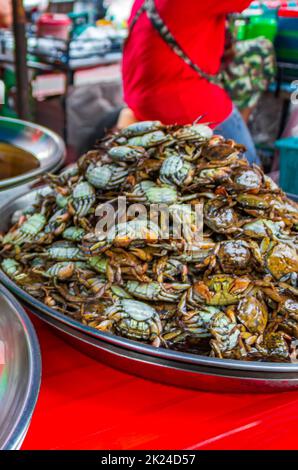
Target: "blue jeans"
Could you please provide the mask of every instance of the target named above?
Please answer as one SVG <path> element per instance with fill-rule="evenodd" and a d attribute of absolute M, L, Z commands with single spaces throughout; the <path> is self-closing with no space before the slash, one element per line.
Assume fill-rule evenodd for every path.
<path fill-rule="evenodd" d="M 254 163 L 261 165 L 260 160 L 256 152 L 255 146 L 251 136 L 250 132 L 243 119 L 240 113 L 235 106 L 233 110 L 228 118 L 224 121 L 215 129 L 215 133 L 222 135 L 227 139 L 232 139 L 239 143 L 244 145 L 247 149 L 245 156 L 251 164 Z"/>

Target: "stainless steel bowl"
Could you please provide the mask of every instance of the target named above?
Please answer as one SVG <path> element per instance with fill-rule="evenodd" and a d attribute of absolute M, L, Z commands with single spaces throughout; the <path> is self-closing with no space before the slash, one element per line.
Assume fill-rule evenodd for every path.
<path fill-rule="evenodd" d="M 249 362 L 243 361 L 220 359 L 173 351 L 162 348 L 155 348 L 149 345 L 133 341 L 88 327 L 73 319 L 47 306 L 24 291 L 10 279 L 0 270 L 0 280 L 30 308 L 32 312 L 59 332 L 70 342 L 74 344 L 83 351 L 113 366 L 141 376 L 168 383 L 185 387 L 224 392 L 262 392 L 288 390 L 298 388 L 298 364 Z M 9 229 L 11 216 L 14 211 L 25 208 L 35 200 L 36 190 L 18 199 L 0 207 L 0 231 Z"/>
<path fill-rule="evenodd" d="M 0 180 L 0 203 L 18 195 L 26 192 L 34 181 L 43 174 L 47 172 L 56 172 L 62 165 L 65 158 L 65 146 L 62 139 L 53 132 L 46 128 L 35 124 L 15 119 L 0 117 L 0 142 L 4 142 L 20 148 L 30 153 L 38 159 L 40 164 L 39 168 L 19 176 L 2 180 Z"/>
<path fill-rule="evenodd" d="M 21 445 L 28 429 L 35 406 L 39 391 L 41 374 L 41 364 L 40 351 L 38 341 L 32 325 L 21 305 L 20 305 L 7 289 L 0 285 L 0 302 L 1 307 L 0 312 L 0 449 L 10 450 L 18 449 Z"/>

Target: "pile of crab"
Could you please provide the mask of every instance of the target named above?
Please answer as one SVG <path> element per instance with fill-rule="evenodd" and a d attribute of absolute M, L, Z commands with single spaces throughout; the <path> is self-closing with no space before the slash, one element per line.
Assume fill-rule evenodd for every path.
<path fill-rule="evenodd" d="M 89 326 L 134 340 L 191 353 L 243 360 L 295 362 L 298 341 L 297 250 L 298 208 L 260 168 L 249 165 L 244 157 L 245 147 L 214 134 L 209 127 L 201 124 L 186 126 L 163 126 L 159 121 L 135 123 L 121 131 L 108 136 L 96 147 L 58 175 L 47 175 L 33 205 L 13 214 L 11 230 L 1 236 L 1 266 L 3 271 L 23 289 L 49 306 Z M 120 196 L 125 196 L 126 209 L 138 202 L 146 206 L 161 204 L 168 206 L 170 218 L 182 208 L 202 204 L 204 217 L 203 237 L 195 250 L 190 250 L 183 237 L 161 238 L 145 218 L 129 218 L 125 225 L 117 225 L 100 237 L 97 231 L 97 209 L 109 201 L 115 204 Z"/>

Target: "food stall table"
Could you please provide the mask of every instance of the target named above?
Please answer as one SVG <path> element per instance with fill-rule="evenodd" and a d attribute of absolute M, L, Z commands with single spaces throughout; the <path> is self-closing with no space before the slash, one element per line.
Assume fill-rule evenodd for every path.
<path fill-rule="evenodd" d="M 91 450 L 184 449 L 190 450 L 199 449 L 297 449 L 296 431 L 298 424 L 298 392 L 293 392 L 266 394 L 216 394 L 178 388 L 148 381 L 114 369 L 100 363 L 76 350 L 55 334 L 39 320 L 33 319 L 40 341 L 43 365 L 41 389 L 37 405 L 28 434 L 23 444 L 23 449 L 82 449 Z"/>

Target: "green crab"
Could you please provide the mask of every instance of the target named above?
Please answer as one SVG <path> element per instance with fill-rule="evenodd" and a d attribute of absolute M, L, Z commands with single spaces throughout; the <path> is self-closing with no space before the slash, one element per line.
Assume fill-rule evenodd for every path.
<path fill-rule="evenodd" d="M 209 126 L 202 124 L 192 124 L 194 125 L 189 125 L 179 129 L 173 133 L 173 137 L 179 142 L 190 142 L 194 141 L 199 142 L 205 142 L 213 136 L 213 131 Z"/>
<path fill-rule="evenodd" d="M 221 312 L 221 309 L 218 307 L 202 305 L 195 309 L 189 310 L 187 306 L 187 293 L 184 293 L 178 305 L 178 308 L 180 324 L 184 331 L 195 336 L 200 338 L 211 337 L 210 329 L 214 318 L 217 314 Z"/>
<path fill-rule="evenodd" d="M 165 159 L 160 169 L 159 179 L 162 183 L 170 185 L 185 186 L 189 185 L 192 182 L 195 171 L 195 167 L 189 162 L 185 160 L 181 156 L 177 155 L 171 155 Z"/>
<path fill-rule="evenodd" d="M 114 164 L 109 164 L 103 165 L 99 162 L 96 164 L 91 163 L 87 169 L 86 174 L 86 178 L 89 183 L 97 189 L 113 190 L 117 190 L 124 182 L 128 176 L 128 172 L 125 168 L 118 166 Z"/>
<path fill-rule="evenodd" d="M 150 221 L 143 219 L 134 219 L 127 222 L 120 223 L 112 228 L 111 229 L 104 238 L 108 244 L 112 244 L 118 247 L 126 247 L 136 242 L 142 241 L 146 244 L 151 243 L 155 243 L 159 240 L 160 236 L 160 229 L 157 224 Z"/>
<path fill-rule="evenodd" d="M 279 307 L 278 324 L 277 322 L 278 329 L 294 337 L 294 338 L 298 339 L 298 303 L 297 299 L 291 298 L 284 298 L 280 304 Z"/>
<path fill-rule="evenodd" d="M 36 213 L 27 218 L 15 231 L 9 232 L 3 237 L 2 242 L 3 245 L 8 244 L 21 245 L 25 243 L 29 243 L 33 241 L 36 236 L 42 231 L 46 224 L 47 220 L 44 214 L 40 213 Z"/>
<path fill-rule="evenodd" d="M 81 241 L 84 236 L 86 233 L 84 229 L 80 227 L 75 226 L 71 226 L 67 228 L 62 232 L 62 237 L 66 240 L 68 241 L 77 242 Z"/>
<path fill-rule="evenodd" d="M 70 242 L 64 241 L 57 241 L 47 248 L 43 254 L 40 254 L 40 256 L 44 256 L 56 261 L 83 261 L 87 259 L 78 246 L 75 245 Z"/>
<path fill-rule="evenodd" d="M 217 275 L 208 276 L 205 281 L 196 281 L 189 293 L 190 303 L 196 305 L 204 302 L 206 305 L 219 306 L 226 306 L 235 304 L 239 302 L 239 300 L 248 295 L 254 287 L 253 282 L 247 276 L 240 277 L 224 274 L 215 274 Z"/>
<path fill-rule="evenodd" d="M 127 146 L 121 145 L 123 146 L 115 146 L 108 150 L 108 155 L 112 160 L 113 161 L 119 163 L 133 163 L 138 162 L 143 158 L 145 157 L 146 153 L 145 149 L 142 147 L 137 147 Z"/>
<path fill-rule="evenodd" d="M 241 322 L 250 333 L 258 335 L 263 334 L 268 322 L 269 315 L 267 307 L 263 300 L 259 300 L 256 296 L 250 296 L 240 300 L 240 301 L 236 308 L 236 315 L 237 319 Z"/>
<path fill-rule="evenodd" d="M 161 130 L 164 127 L 160 121 L 140 121 L 142 122 L 137 122 L 130 125 L 124 129 L 121 130 L 120 135 L 127 138 L 131 138 L 144 135 L 152 132 Z"/>
<path fill-rule="evenodd" d="M 136 281 L 127 281 L 125 287 L 129 294 L 139 299 L 151 301 L 177 302 L 182 293 L 190 287 L 190 284 L 172 283 L 159 283 L 157 282 L 143 283 Z"/>
<path fill-rule="evenodd" d="M 265 270 L 272 275 L 275 279 L 284 281 L 289 280 L 293 285 L 297 285 L 298 269 L 298 258 L 296 246 L 280 242 L 276 240 L 272 240 L 268 237 L 262 240 L 260 247 Z"/>
<path fill-rule="evenodd" d="M 6 258 L 8 259 L 4 259 L 1 263 L 1 267 L 4 272 L 12 279 L 17 282 L 20 282 L 24 280 L 28 277 L 26 273 L 25 274 L 24 269 L 22 266 L 19 262 L 12 258 Z"/>
<path fill-rule="evenodd" d="M 252 271 L 254 269 L 261 269 L 263 262 L 261 251 L 257 243 L 251 240 L 237 239 L 232 240 L 228 240 L 220 242 L 215 247 L 212 255 L 210 256 L 209 261 L 208 270 L 211 271 L 219 266 L 224 274 L 239 274 Z"/>
<path fill-rule="evenodd" d="M 264 335 L 263 339 L 260 343 L 256 343 L 254 348 L 251 349 L 249 355 L 251 358 L 262 359 L 270 360 L 272 362 L 276 361 L 281 362 L 290 362 L 291 358 L 289 343 L 290 339 L 285 332 L 280 331 L 278 332 L 269 332 Z"/>
<path fill-rule="evenodd" d="M 111 330 L 124 337 L 135 340 L 148 342 L 154 346 L 158 347 L 161 343 L 160 336 L 162 332 L 162 325 L 157 311 L 152 307 L 145 303 L 139 301 L 128 299 L 120 299 L 110 307 L 106 309 L 105 314 L 106 319 L 101 322 L 97 327 L 99 329 L 103 331 Z"/>
<path fill-rule="evenodd" d="M 43 271 L 39 268 L 41 267 L 33 268 L 34 273 L 40 273 L 42 276 L 47 277 L 53 279 L 57 279 L 61 281 L 69 279 L 73 276 L 76 267 L 74 262 L 64 261 L 66 262 L 60 262 L 56 263 L 49 267 L 46 271 Z"/>
<path fill-rule="evenodd" d="M 207 185 L 223 184 L 229 180 L 232 170 L 230 167 L 212 167 L 208 166 L 206 167 L 197 169 L 196 175 L 193 179 L 194 186 L 198 185 L 203 187 Z"/>
<path fill-rule="evenodd" d="M 213 338 L 210 340 L 210 344 L 212 351 L 213 356 L 220 358 L 233 358 L 238 359 L 247 355 L 245 348 L 241 344 L 241 336 L 240 331 L 238 325 L 229 318 L 224 312 L 221 312 L 216 314 L 212 321 L 210 332 Z"/>
<path fill-rule="evenodd" d="M 253 168 L 249 168 L 243 169 L 243 168 L 236 170 L 233 176 L 233 186 L 235 190 L 243 192 L 243 191 L 255 193 L 259 191 L 262 185 L 263 181 L 263 174 L 258 167 L 254 166 Z"/>
<path fill-rule="evenodd" d="M 82 181 L 76 185 L 73 190 L 71 202 L 69 204 L 71 208 L 71 212 L 77 216 L 75 217 L 81 218 L 87 215 L 94 204 L 96 199 L 95 191 L 93 186 L 89 182 L 85 181 Z"/>
<path fill-rule="evenodd" d="M 140 183 L 136 184 L 131 193 L 125 193 L 130 202 L 142 203 L 155 204 L 160 204 L 171 205 L 180 202 L 188 201 L 196 198 L 197 194 L 193 194 L 185 196 L 179 196 L 176 187 L 169 185 L 158 185 L 149 180 L 145 180 Z"/>
<path fill-rule="evenodd" d="M 145 149 L 149 149 L 152 147 L 154 147 L 164 143 L 169 142 L 170 138 L 169 135 L 165 134 L 163 131 L 159 130 L 152 132 L 141 135 L 134 137 L 128 139 L 127 144 L 130 146 L 138 147 L 142 147 Z"/>
<path fill-rule="evenodd" d="M 204 205 L 204 216 L 205 224 L 214 231 L 218 233 L 227 233 L 229 234 L 238 231 L 238 218 L 237 214 L 233 208 L 228 205 L 226 201 L 219 198 L 220 199 L 212 199 Z"/>
<path fill-rule="evenodd" d="M 257 219 L 247 223 L 242 226 L 240 230 L 246 237 L 257 239 L 263 239 L 264 237 L 268 237 L 268 234 L 272 234 L 278 238 L 282 236 L 283 229 L 285 228 L 285 223 L 282 221 L 271 221 L 270 219 L 258 218 Z"/>

